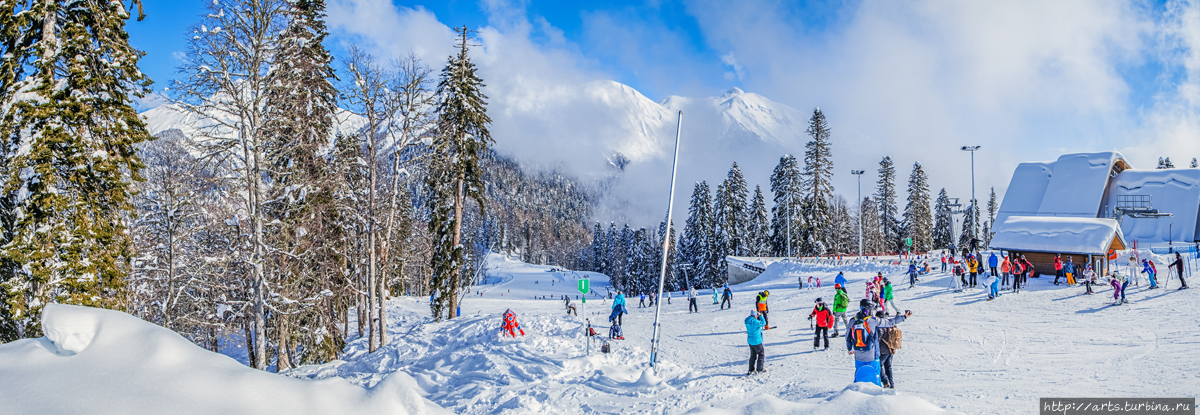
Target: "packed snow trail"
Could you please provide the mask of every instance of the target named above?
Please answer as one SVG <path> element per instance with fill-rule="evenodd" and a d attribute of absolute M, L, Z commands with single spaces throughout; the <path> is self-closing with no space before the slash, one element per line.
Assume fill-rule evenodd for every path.
<path fill-rule="evenodd" d="M 992 302 L 982 288 L 950 293 L 948 274 L 924 275 L 916 288 L 909 289 L 904 265 L 772 264 L 759 278 L 734 286 L 734 310 L 718 310 L 708 289 L 699 290 L 700 313 L 688 314 L 686 296 L 675 291 L 670 304 L 663 303 L 663 341 L 657 373 L 647 367 L 653 308 L 638 308 L 637 295 L 631 296 L 623 327 L 627 340 L 614 342 L 614 353 L 584 355 L 583 319 L 588 317 L 603 337 L 611 300 L 589 299 L 578 317 L 566 315 L 561 295 L 568 295 L 577 306 L 574 277 L 591 275 L 593 290 L 603 294 L 609 286 L 606 276 L 592 273 L 550 272 L 550 267 L 530 265 L 495 257 L 488 260 L 488 275 L 503 276 L 507 282 L 477 296 L 486 286 L 477 287 L 462 303 L 465 316 L 448 322 L 431 322 L 427 299 L 398 298 L 389 303 L 392 342 L 374 354 L 365 354 L 365 340 L 352 341 L 345 361 L 296 369 L 290 375 L 315 379 L 338 376 L 369 386 L 396 370 L 411 374 L 433 401 L 455 412 L 469 414 L 498 413 L 900 413 L 937 413 L 943 409 L 967 413 L 1028 413 L 1036 410 L 1037 397 L 1200 397 L 1200 360 L 1193 357 L 1200 326 L 1195 310 L 1198 290 L 1164 290 L 1146 291 L 1144 286 L 1130 288 L 1130 305 L 1110 306 L 1111 291 L 1101 285 L 1095 295 L 1084 295 L 1084 287 L 1053 286 L 1047 278 L 1032 278 L 1019 295 L 1004 291 Z M 916 314 L 899 326 L 904 332 L 904 347 L 896 353 L 893 365 L 895 391 L 851 384 L 854 366 L 841 337 L 831 339 L 830 351 L 814 350 L 807 317 L 817 296 L 831 304 L 836 270 L 846 269 L 853 310 L 869 277 L 881 271 L 892 280 L 898 307 Z M 764 332 L 768 374 L 745 377 L 748 353 L 743 321 L 753 305 L 753 295 L 769 289 L 770 322 L 780 328 Z M 499 337 L 500 316 L 507 308 L 515 311 L 528 336 L 512 339 Z M 797 289 L 797 278 L 810 275 L 822 278 L 822 289 Z"/>

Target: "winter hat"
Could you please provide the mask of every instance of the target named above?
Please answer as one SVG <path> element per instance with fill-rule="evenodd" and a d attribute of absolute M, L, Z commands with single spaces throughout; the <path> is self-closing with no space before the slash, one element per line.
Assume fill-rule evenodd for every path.
<path fill-rule="evenodd" d="M 842 287 L 840 283 L 835 283 L 835 284 L 834 288 L 837 289 Z"/>
<path fill-rule="evenodd" d="M 865 308 L 870 307 L 870 303 L 869 300 L 865 299 L 861 299 L 860 302 L 860 308 Z"/>
<path fill-rule="evenodd" d="M 755 310 L 752 310 L 750 314 L 750 317 L 754 317 L 755 318 L 759 317 L 759 313 Z"/>
<path fill-rule="evenodd" d="M 818 297 L 815 301 L 815 303 L 823 303 L 823 302 L 822 298 Z"/>

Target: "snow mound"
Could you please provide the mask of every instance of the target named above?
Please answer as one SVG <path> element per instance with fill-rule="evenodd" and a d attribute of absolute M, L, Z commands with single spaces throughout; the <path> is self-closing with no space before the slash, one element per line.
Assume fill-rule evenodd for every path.
<path fill-rule="evenodd" d="M 904 273 L 907 269 L 907 263 L 902 260 L 899 266 L 890 261 L 876 261 L 872 260 L 854 261 L 823 260 L 784 261 L 768 262 L 764 271 L 753 281 L 767 281 L 786 276 L 793 280 L 798 276 L 812 276 L 821 278 L 832 286 L 833 277 L 839 272 L 870 273 L 881 272 L 885 275 Z"/>
<path fill-rule="evenodd" d="M 687 413 L 708 415 L 729 414 L 850 414 L 867 415 L 908 414 L 912 415 L 927 414 L 948 414 L 952 413 L 918 397 L 901 395 L 894 391 L 886 391 L 873 384 L 867 383 L 853 383 L 827 398 L 811 398 L 796 402 L 789 401 L 770 395 L 764 395 L 741 402 L 731 407 L 710 408 L 697 408 Z"/>
<path fill-rule="evenodd" d="M 92 414 L 209 414 L 220 413 L 355 414 L 425 414 L 448 413 L 422 396 L 414 379 L 404 373 L 393 373 L 370 389 L 364 389 L 342 379 L 310 381 L 291 378 L 248 368 L 228 357 L 206 351 L 173 332 L 124 313 L 84 307 L 50 304 L 43 311 L 44 338 L 20 340 L 0 345 L 0 398 L 6 413 L 35 414 L 85 413 Z"/>

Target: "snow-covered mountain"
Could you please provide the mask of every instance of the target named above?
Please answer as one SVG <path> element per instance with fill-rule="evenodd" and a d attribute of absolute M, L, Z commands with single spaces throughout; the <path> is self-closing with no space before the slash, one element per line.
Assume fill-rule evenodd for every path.
<path fill-rule="evenodd" d="M 594 219 L 601 221 L 628 221 L 639 227 L 659 222 L 665 209 L 678 112 L 683 114 L 676 210 L 687 202 L 693 181 L 720 181 L 736 160 L 751 185 L 764 183 L 782 154 L 801 152 L 806 139 L 807 115 L 800 111 L 760 95 L 732 88 L 720 96 L 699 98 L 671 96 L 657 103 L 629 86 L 606 79 L 576 84 L 562 84 L 536 90 L 508 88 L 490 91 L 489 114 L 493 120 L 491 130 L 498 151 L 516 158 L 529 168 L 554 169 L 580 178 L 586 183 L 605 183 L 609 193 Z M 172 105 L 163 105 L 143 113 L 152 134 L 175 128 L 193 137 L 203 120 Z M 362 127 L 362 120 L 343 111 L 339 116 L 341 131 L 352 131 Z"/>
<path fill-rule="evenodd" d="M 205 117 L 185 110 L 177 104 L 166 104 L 140 113 L 147 123 L 147 127 L 152 136 L 168 130 L 177 129 L 187 136 L 195 139 L 202 128 L 212 122 Z M 336 116 L 338 121 L 337 132 L 347 133 L 359 130 L 366 124 L 364 119 L 344 109 L 339 109 Z"/>

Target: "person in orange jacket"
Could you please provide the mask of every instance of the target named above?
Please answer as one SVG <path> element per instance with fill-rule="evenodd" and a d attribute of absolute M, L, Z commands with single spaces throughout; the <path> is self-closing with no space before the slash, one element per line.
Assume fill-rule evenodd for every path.
<path fill-rule="evenodd" d="M 761 316 L 763 320 L 764 324 L 763 330 L 770 329 L 768 315 L 767 299 L 769 295 L 769 291 L 765 290 L 757 294 L 755 305 L 757 311 Z"/>

